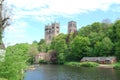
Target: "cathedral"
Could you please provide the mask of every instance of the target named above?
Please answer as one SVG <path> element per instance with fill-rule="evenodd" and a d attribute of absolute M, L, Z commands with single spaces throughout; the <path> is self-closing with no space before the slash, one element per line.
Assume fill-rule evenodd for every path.
<path fill-rule="evenodd" d="M 55 22 L 50 25 L 48 24 L 49 25 L 45 25 L 45 40 L 47 44 L 51 43 L 51 42 L 53 38 L 54 37 L 58 35 L 59 35 L 60 31 L 60 23 Z M 76 32 L 77 30 L 76 22 L 75 21 L 71 21 L 69 22 L 68 23 L 68 34 Z"/>

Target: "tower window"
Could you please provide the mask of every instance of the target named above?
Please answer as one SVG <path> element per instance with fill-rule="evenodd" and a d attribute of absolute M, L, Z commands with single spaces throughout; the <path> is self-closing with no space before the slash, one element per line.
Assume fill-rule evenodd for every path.
<path fill-rule="evenodd" d="M 57 26 L 55 27 L 59 29 L 59 26 Z"/>
<path fill-rule="evenodd" d="M 69 25 L 70 26 L 72 26 L 71 22 Z"/>

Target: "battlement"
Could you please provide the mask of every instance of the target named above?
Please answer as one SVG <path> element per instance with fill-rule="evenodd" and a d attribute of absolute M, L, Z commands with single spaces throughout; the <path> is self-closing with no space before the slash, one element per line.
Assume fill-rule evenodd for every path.
<path fill-rule="evenodd" d="M 51 42 L 53 38 L 54 37 L 58 35 L 60 31 L 60 23 L 54 22 L 55 23 L 51 23 L 51 25 L 47 24 L 49 25 L 45 25 L 45 40 L 47 44 L 51 43 Z M 69 22 L 68 23 L 68 34 L 76 32 L 77 30 L 76 22 L 75 21 L 71 21 Z"/>
<path fill-rule="evenodd" d="M 51 25 L 47 24 L 49 25 L 45 25 L 45 37 L 46 43 L 50 43 L 53 38 L 54 37 L 58 35 L 59 33 L 59 23 L 53 22 L 55 23 L 51 23 Z"/>

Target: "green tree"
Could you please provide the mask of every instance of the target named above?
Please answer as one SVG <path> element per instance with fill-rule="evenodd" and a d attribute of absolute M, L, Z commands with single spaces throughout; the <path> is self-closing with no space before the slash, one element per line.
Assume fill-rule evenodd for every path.
<path fill-rule="evenodd" d="M 65 62 L 65 53 L 59 53 L 58 58 L 57 56 L 58 60 L 58 64 L 64 64 Z"/>
<path fill-rule="evenodd" d="M 66 35 L 62 34 L 60 34 L 54 38 L 51 43 L 51 47 L 50 48 L 57 51 L 59 53 L 64 53 L 67 48 L 66 39 Z"/>
<path fill-rule="evenodd" d="M 47 45 L 44 39 L 41 39 L 39 43 L 38 44 L 38 50 L 41 52 L 47 52 L 49 49 L 49 45 Z"/>
<path fill-rule="evenodd" d="M 89 48 L 90 42 L 88 37 L 84 37 L 76 36 L 73 40 L 73 41 L 71 45 L 72 53 L 70 54 L 74 56 L 72 56 L 73 60 L 78 61 L 83 57 L 89 55 L 90 46 Z"/>
<path fill-rule="evenodd" d="M 112 50 L 114 45 L 110 38 L 109 37 L 105 37 L 102 41 L 102 45 L 104 56 L 113 56 L 115 54 L 111 52 L 113 51 Z"/>
<path fill-rule="evenodd" d="M 23 71 L 25 68 L 27 63 L 28 57 L 28 51 L 29 47 L 28 44 L 17 44 L 13 46 L 9 46 L 6 51 L 5 60 L 5 61 L 0 64 L 0 68 L 1 66 L 0 71 L 0 76 L 9 80 L 22 80 L 24 75 Z"/>
<path fill-rule="evenodd" d="M 65 61 L 65 53 L 67 48 L 66 39 L 66 35 L 64 34 L 60 34 L 54 38 L 51 43 L 50 49 L 57 51 L 57 56 L 58 60 L 57 58 L 58 61 L 57 62 L 61 64 L 65 62 L 64 59 Z"/>
<path fill-rule="evenodd" d="M 115 45 L 114 47 L 115 53 L 118 59 L 120 59 L 120 20 L 117 20 L 113 25 L 113 32 L 112 39 Z"/>
<path fill-rule="evenodd" d="M 31 64 L 33 64 L 35 61 L 35 56 L 39 53 L 38 48 L 38 47 L 37 43 L 32 43 L 34 44 L 29 45 L 28 54 L 30 58 L 29 58 L 28 62 Z"/>

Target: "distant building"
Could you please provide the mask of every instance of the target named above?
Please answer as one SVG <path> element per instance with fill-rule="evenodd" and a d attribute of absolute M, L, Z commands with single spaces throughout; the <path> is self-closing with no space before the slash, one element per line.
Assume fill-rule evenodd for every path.
<path fill-rule="evenodd" d="M 36 55 L 35 58 L 35 63 L 39 63 L 40 60 L 43 60 L 48 62 L 49 63 L 56 63 L 57 59 L 57 52 L 53 50 L 54 51 L 47 52 L 49 53 L 42 52 Z"/>
<path fill-rule="evenodd" d="M 46 58 L 46 54 L 48 53 L 43 53 L 45 52 L 41 53 L 40 53 L 35 56 L 35 63 L 39 63 L 40 60 L 45 60 Z"/>
<path fill-rule="evenodd" d="M 52 41 L 53 37 L 57 36 L 59 34 L 60 30 L 60 24 L 55 22 L 50 25 L 48 24 L 49 25 L 45 25 L 45 40 L 48 45 L 51 41 Z"/>
<path fill-rule="evenodd" d="M 75 21 L 71 21 L 69 22 L 68 23 L 68 34 L 76 32 L 77 30 L 76 22 Z"/>
<path fill-rule="evenodd" d="M 81 62 L 88 62 L 86 61 L 91 62 L 96 62 L 102 64 L 111 64 L 116 62 L 116 60 L 117 62 L 116 57 L 83 57 L 81 60 Z"/>
<path fill-rule="evenodd" d="M 57 23 L 55 22 L 50 25 L 48 24 L 49 25 L 45 25 L 45 40 L 47 44 L 51 43 L 51 42 L 53 38 L 54 37 L 58 35 L 59 35 L 60 31 L 60 23 Z M 68 34 L 73 33 L 75 33 L 77 30 L 77 26 L 75 25 L 77 25 L 75 21 L 72 21 L 68 22 Z"/>

